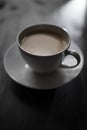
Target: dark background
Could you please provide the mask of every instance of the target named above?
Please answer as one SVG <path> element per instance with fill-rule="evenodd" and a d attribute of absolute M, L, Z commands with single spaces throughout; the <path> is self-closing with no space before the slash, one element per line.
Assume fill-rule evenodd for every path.
<path fill-rule="evenodd" d="M 64 7 L 64 11 L 66 9 L 67 18 L 63 16 L 64 20 L 60 17 L 62 15 L 59 15 L 59 18 L 61 18 L 60 22 L 58 24 L 62 26 L 61 22 L 65 24 L 64 25 L 70 32 L 70 33 L 72 40 L 76 42 L 82 51 L 84 56 L 84 65 L 82 70 L 80 74 L 75 79 L 61 87 L 53 90 L 36 90 L 28 88 L 25 87 L 20 85 L 14 81 L 9 77 L 5 71 L 4 67 L 3 62 L 4 55 L 8 47 L 16 40 L 16 36 L 21 28 L 27 24 L 30 17 L 29 17 L 25 19 L 25 16 L 31 16 L 31 14 L 28 15 L 28 11 L 30 10 L 29 5 L 30 5 L 28 0 L 24 1 L 20 0 L 13 2 L 9 0 L 8 1 L 0 0 L 0 130 L 7 130 L 9 129 L 16 130 L 20 129 L 23 130 L 27 129 L 32 130 L 38 129 L 39 130 L 66 130 L 71 130 L 75 129 L 80 130 L 86 130 L 87 128 L 87 11 L 86 6 L 84 7 L 83 16 L 81 20 L 81 15 L 78 14 L 82 12 L 82 11 L 73 12 L 74 10 L 74 5 L 72 9 L 71 7 L 72 7 L 73 2 L 71 2 L 72 4 L 68 6 L 66 8 L 65 4 L 60 6 L 60 9 Z M 83 6 L 81 6 L 82 2 L 77 0 L 77 4 L 76 8 L 79 6 L 81 11 Z M 69 18 L 69 16 L 68 7 L 71 8 L 72 13 Z M 71 1 L 66 1 L 67 5 Z M 85 1 L 85 5 L 87 4 L 85 0 L 83 0 L 83 2 Z M 61 14 L 64 15 L 65 11 Z M 76 14 L 76 18 L 75 20 L 75 16 Z M 83 18 L 83 23 L 82 21 Z M 79 22 L 81 21 L 82 23 Z M 77 31 L 77 36 L 76 34 Z"/>

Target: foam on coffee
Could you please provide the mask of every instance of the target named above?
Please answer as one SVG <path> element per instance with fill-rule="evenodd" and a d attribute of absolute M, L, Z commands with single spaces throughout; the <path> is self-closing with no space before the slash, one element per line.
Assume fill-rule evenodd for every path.
<path fill-rule="evenodd" d="M 26 37 L 22 40 L 22 44 L 21 45 L 24 50 L 30 53 L 35 55 L 46 56 L 53 55 L 58 53 L 65 49 L 67 44 L 64 39 L 59 36 L 58 38 L 58 36 L 54 34 L 44 33 L 34 33 L 36 34 L 32 34 Z"/>

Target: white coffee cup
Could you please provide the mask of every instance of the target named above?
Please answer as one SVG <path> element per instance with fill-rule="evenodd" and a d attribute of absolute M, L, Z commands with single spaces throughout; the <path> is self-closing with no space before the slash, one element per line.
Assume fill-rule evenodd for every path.
<path fill-rule="evenodd" d="M 60 66 L 72 68 L 73 67 L 77 67 L 80 62 L 80 55 L 76 52 L 72 50 L 71 51 L 69 50 L 68 49 L 71 43 L 71 40 L 69 35 L 67 31 L 64 29 L 60 27 L 52 25 L 44 24 L 40 24 L 38 25 L 34 25 L 26 28 L 19 33 L 17 37 L 17 42 L 19 50 L 21 54 L 25 60 L 28 65 L 30 66 L 33 71 L 43 74 L 45 73 L 49 73 L 57 70 Z M 62 65 L 63 60 L 67 55 L 71 55 L 76 58 L 77 62 L 77 64 L 73 66 L 73 65 L 70 66 Z"/>

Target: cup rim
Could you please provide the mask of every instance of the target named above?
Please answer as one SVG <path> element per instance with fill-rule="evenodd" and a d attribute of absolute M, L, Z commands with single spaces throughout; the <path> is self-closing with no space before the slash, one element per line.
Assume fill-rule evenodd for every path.
<path fill-rule="evenodd" d="M 50 57 L 58 55 L 62 53 L 69 48 L 69 47 L 71 43 L 70 35 L 69 34 L 66 28 L 61 27 L 56 25 L 46 24 L 35 24 L 37 25 L 28 26 L 20 31 L 17 36 L 17 44 L 20 49 L 25 53 L 32 56 L 39 57 Z M 56 28 L 58 30 L 59 29 L 60 30 L 67 35 L 68 39 L 68 42 L 65 48 L 62 50 L 54 54 L 46 55 L 41 55 L 30 53 L 30 52 L 25 50 L 21 45 L 20 40 L 19 42 L 19 37 L 27 30 L 34 28 L 37 27 L 35 28 L 40 27 L 49 27 Z M 27 35 L 26 34 L 26 36 L 27 36 Z"/>

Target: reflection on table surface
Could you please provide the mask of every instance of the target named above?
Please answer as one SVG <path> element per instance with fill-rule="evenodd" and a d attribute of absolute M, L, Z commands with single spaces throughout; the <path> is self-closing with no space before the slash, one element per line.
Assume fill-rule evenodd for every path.
<path fill-rule="evenodd" d="M 74 129 L 74 128 L 83 130 L 87 128 L 86 122 L 87 114 L 87 87 L 86 89 L 87 83 L 87 49 L 86 51 L 87 46 L 86 42 L 87 38 L 87 11 L 86 7 L 87 1 L 85 0 L 67 0 L 65 1 L 61 0 L 57 4 L 58 0 L 54 0 L 56 4 L 52 3 L 51 4 L 52 0 L 42 0 L 43 2 L 39 0 L 14 0 L 16 1 L 9 0 L 0 1 L 0 29 L 1 33 L 0 38 L 0 130 L 4 130 L 11 129 L 16 130 L 20 129 L 22 130 L 27 129 L 31 130 L 38 129 L 42 130 L 45 129 L 55 130 L 62 129 L 60 130 L 70 129 Z M 52 90 L 45 91 L 35 90 L 27 88 L 16 83 L 7 75 L 4 69 L 3 62 L 3 58 L 6 51 L 8 47 L 16 41 L 16 37 L 19 31 L 27 26 L 30 26 L 34 24 L 38 24 L 41 23 L 47 23 L 52 24 L 63 27 L 67 29 L 71 37 L 72 41 L 78 45 L 82 51 L 84 56 L 84 65 L 82 70 L 78 77 L 73 80 L 67 84 L 66 84 L 60 88 Z"/>

